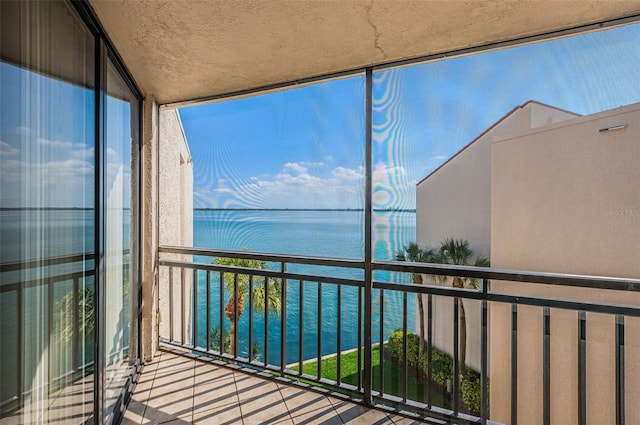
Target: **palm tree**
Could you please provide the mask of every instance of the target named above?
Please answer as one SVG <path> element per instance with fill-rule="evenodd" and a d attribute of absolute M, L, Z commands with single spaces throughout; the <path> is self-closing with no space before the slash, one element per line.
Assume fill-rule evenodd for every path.
<path fill-rule="evenodd" d="M 416 242 L 411 242 L 396 253 L 396 261 L 423 262 L 435 262 L 438 252 L 432 249 L 423 249 Z M 417 298 L 419 317 L 419 337 L 418 370 L 423 370 L 423 365 L 425 338 L 425 323 L 423 299 L 421 294 L 416 294 Z M 413 273 L 413 283 L 423 285 L 423 276 L 419 273 Z"/>
<path fill-rule="evenodd" d="M 230 352 L 230 335 L 229 330 L 225 330 L 223 338 L 223 342 L 224 346 L 222 350 L 220 348 L 220 327 L 213 327 L 210 332 L 211 332 L 210 349 L 215 351 L 226 352 Z M 253 360 L 260 361 L 262 356 L 260 348 L 258 342 L 254 341 L 251 347 L 252 357 Z"/>
<path fill-rule="evenodd" d="M 230 319 L 231 326 L 229 332 L 229 351 L 233 356 L 237 355 L 236 346 L 237 324 L 244 311 L 245 305 L 245 297 L 248 295 L 250 278 L 249 274 L 237 274 L 237 293 L 235 289 L 236 279 L 234 273 L 224 273 L 224 282 L 227 290 L 231 292 L 231 296 L 225 308 L 225 316 Z M 264 311 L 265 305 L 268 305 L 269 310 L 280 314 L 281 310 L 281 304 L 282 286 L 280 280 L 272 278 L 268 280 L 269 284 L 268 289 L 268 300 L 265 299 L 265 278 L 261 277 L 254 280 L 253 285 L 253 307 L 257 312 Z M 228 266 L 257 269 L 266 269 L 266 264 L 263 260 L 231 258 L 220 257 L 215 260 L 213 264 Z M 237 311 L 236 308 L 236 292 L 237 294 Z"/>
<path fill-rule="evenodd" d="M 488 259 L 481 257 L 477 257 L 473 263 L 471 262 L 474 254 L 467 240 L 457 239 L 446 239 L 441 243 L 440 250 L 440 259 L 442 263 L 456 265 L 474 265 L 480 267 L 488 267 L 489 263 Z M 466 315 L 463 302 L 460 299 L 459 310 L 459 370 L 461 376 L 465 376 L 466 368 L 466 346 L 467 338 Z M 463 288 L 467 287 L 475 289 L 479 289 L 479 280 L 472 278 L 464 278 L 458 276 L 453 277 L 452 286 L 456 288 Z"/>

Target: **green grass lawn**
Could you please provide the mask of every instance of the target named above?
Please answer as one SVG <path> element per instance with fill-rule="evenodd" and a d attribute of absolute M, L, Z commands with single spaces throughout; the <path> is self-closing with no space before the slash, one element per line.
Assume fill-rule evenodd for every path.
<path fill-rule="evenodd" d="M 403 378 L 403 370 L 392 361 L 385 359 L 383 363 L 384 371 L 384 393 L 402 398 Z M 358 372 L 358 352 L 354 351 L 349 353 L 341 355 L 341 379 L 343 383 L 357 386 Z M 409 371 L 407 375 L 407 399 L 427 403 L 426 385 Z M 373 391 L 380 391 L 380 350 L 376 345 L 372 352 L 372 365 Z M 337 381 L 337 356 L 322 360 L 322 378 Z M 440 391 L 432 391 L 432 405 L 449 408 L 449 403 L 444 400 Z M 317 361 L 303 364 L 303 373 L 317 376 Z M 298 371 L 297 365 L 289 369 Z"/>

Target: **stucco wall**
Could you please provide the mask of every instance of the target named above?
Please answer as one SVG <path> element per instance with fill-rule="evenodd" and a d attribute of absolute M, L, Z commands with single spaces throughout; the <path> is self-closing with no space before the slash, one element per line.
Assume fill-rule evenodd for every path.
<path fill-rule="evenodd" d="M 159 123 L 159 245 L 165 245 L 193 247 L 193 164 L 178 112 L 172 109 L 160 112 Z M 192 272 L 182 274 L 176 269 L 172 276 L 173 292 L 173 335 L 176 340 L 182 336 L 187 343 L 190 337 L 191 297 Z M 159 273 L 160 281 L 159 290 L 161 319 L 160 328 L 160 336 L 168 338 L 170 334 L 169 323 L 170 316 L 168 300 L 169 294 L 169 269 L 163 266 Z M 163 254 L 163 258 L 181 261 L 192 261 L 192 257 L 183 255 L 167 255 Z M 184 303 L 181 308 L 182 295 L 180 284 L 184 280 Z M 180 326 L 182 317 L 187 319 L 184 329 Z"/>
<path fill-rule="evenodd" d="M 640 273 L 640 105 L 636 104 L 568 121 L 494 142 L 492 148 L 491 260 L 494 267 L 504 268 L 638 278 Z M 615 318 L 609 315 L 588 314 L 587 319 L 587 423 L 597 424 L 615 423 Z M 577 312 L 553 309 L 551 313 L 551 423 L 577 423 Z M 542 308 L 521 307 L 518 316 L 518 412 L 521 423 L 542 423 Z M 491 418 L 508 424 L 510 420 L 510 367 L 511 329 L 511 306 L 492 304 L 491 308 L 490 343 Z M 492 282 L 492 290 L 499 292 L 639 305 L 640 294 L 626 292 L 552 287 L 545 285 Z M 638 320 L 626 318 L 626 423 L 640 423 L 640 411 L 637 407 L 637 397 L 640 392 L 640 348 L 637 336 L 640 332 Z M 626 123 L 626 129 L 602 133 L 598 130 Z"/>
<path fill-rule="evenodd" d="M 143 104 L 143 143 L 141 155 L 142 179 L 141 184 L 142 196 L 141 215 L 142 237 L 141 245 L 142 263 L 142 356 L 145 362 L 153 360 L 157 347 L 157 334 L 158 324 L 156 312 L 158 306 L 157 301 L 158 294 L 156 290 L 157 274 L 157 263 L 156 258 L 158 238 L 157 217 L 157 178 L 158 140 L 157 105 L 153 97 L 148 95 Z"/>
<path fill-rule="evenodd" d="M 522 132 L 532 128 L 576 117 L 577 115 L 534 102 L 529 102 L 511 111 L 438 169 L 417 185 L 416 217 L 417 223 L 417 242 L 422 246 L 437 248 L 445 238 L 467 239 L 474 254 L 491 259 L 491 143 L 499 137 Z M 433 309 L 434 324 L 433 335 L 434 345 L 450 354 L 453 352 L 453 299 L 434 296 Z M 467 364 L 476 370 L 480 370 L 480 334 L 481 312 L 479 302 L 463 301 L 467 320 Z"/>

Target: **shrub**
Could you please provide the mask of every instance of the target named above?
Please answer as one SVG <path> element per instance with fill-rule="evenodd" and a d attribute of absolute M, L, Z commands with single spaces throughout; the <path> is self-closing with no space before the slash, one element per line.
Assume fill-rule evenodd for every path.
<path fill-rule="evenodd" d="M 481 409 L 481 381 L 479 373 L 471 369 L 468 369 L 461 385 L 462 399 L 465 404 L 469 409 L 470 413 L 479 417 Z"/>
<path fill-rule="evenodd" d="M 432 354 L 432 377 L 434 381 L 443 386 L 446 386 L 446 379 L 453 379 L 453 361 L 449 355 L 433 347 Z M 402 329 L 397 329 L 390 333 L 388 346 L 391 356 L 398 361 L 401 362 L 403 358 L 403 334 Z M 407 362 L 409 366 L 414 367 L 418 366 L 419 336 L 408 331 L 407 334 Z M 426 376 L 427 373 L 427 354 L 425 351 L 423 361 L 423 371 Z"/>
<path fill-rule="evenodd" d="M 401 329 L 396 329 L 389 334 L 388 345 L 389 351 L 392 357 L 396 359 L 401 359 L 403 354 L 402 352 L 403 350 L 402 346 L 403 342 L 403 334 Z"/>
<path fill-rule="evenodd" d="M 480 374 L 472 369 L 468 368 L 466 374 L 463 378 L 461 384 L 461 392 L 462 400 L 469 409 L 470 413 L 476 415 L 480 415 L 481 405 L 481 387 Z M 432 380 L 446 389 L 447 379 L 453 380 L 454 367 L 452 357 L 440 350 L 432 348 Z M 396 361 L 402 362 L 403 358 L 403 334 L 402 329 L 395 329 L 389 336 L 387 347 L 390 354 Z M 410 367 L 417 367 L 418 363 L 418 354 L 419 336 L 407 331 L 407 362 Z M 428 371 L 427 354 L 425 351 L 423 362 L 423 371 L 426 377 Z"/>
<path fill-rule="evenodd" d="M 432 380 L 446 388 L 447 379 L 453 380 L 453 361 L 451 357 L 445 353 L 435 348 L 432 351 Z M 425 374 L 427 373 L 428 367 L 425 353 L 424 370 Z"/>

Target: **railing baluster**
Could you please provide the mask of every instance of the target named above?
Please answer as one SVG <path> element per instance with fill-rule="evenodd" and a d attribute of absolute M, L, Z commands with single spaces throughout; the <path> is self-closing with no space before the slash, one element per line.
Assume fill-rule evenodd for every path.
<path fill-rule="evenodd" d="M 264 283 L 265 300 L 264 311 L 264 362 L 265 366 L 269 364 L 268 357 L 268 324 L 269 308 L 268 304 L 269 294 L 269 277 L 265 276 Z"/>
<path fill-rule="evenodd" d="M 72 370 L 75 371 L 79 369 L 78 353 L 79 343 L 79 328 L 80 330 L 79 321 L 79 278 L 75 276 L 73 280 L 72 305 Z"/>
<path fill-rule="evenodd" d="M 402 382 L 402 396 L 403 402 L 407 402 L 407 394 L 408 368 L 407 337 L 407 291 L 402 291 L 403 297 L 403 318 L 402 322 L 403 336 L 403 356 L 402 363 L 403 361 Z"/>
<path fill-rule="evenodd" d="M 317 375 L 318 379 L 322 379 L 322 312 L 321 308 L 322 304 L 322 282 L 318 280 L 317 285 L 317 318 L 318 322 L 317 327 Z"/>
<path fill-rule="evenodd" d="M 220 318 L 219 335 L 219 350 L 220 354 L 225 353 L 224 341 L 225 337 L 224 314 L 224 294 L 225 290 L 224 277 L 224 273 L 219 271 L 219 314 Z"/>
<path fill-rule="evenodd" d="M 206 349 L 207 351 L 211 349 L 211 330 L 210 303 L 210 299 L 211 295 L 210 290 L 210 271 L 206 271 Z"/>
<path fill-rule="evenodd" d="M 379 373 L 380 393 L 381 397 L 384 393 L 384 345 L 383 347 L 384 336 L 384 289 L 380 289 L 380 309 L 379 342 Z"/>
<path fill-rule="evenodd" d="M 518 329 L 518 309 L 517 304 L 513 303 L 512 306 L 511 319 L 512 323 L 511 338 L 511 425 L 517 425 L 517 421 L 518 415 L 517 411 L 518 399 Z"/>
<path fill-rule="evenodd" d="M 459 363 L 459 298 L 454 296 L 453 321 L 453 340 L 454 344 L 453 351 L 453 363 L 454 369 L 452 385 L 452 404 L 454 415 L 457 415 L 459 411 L 458 399 L 460 366 Z"/>
<path fill-rule="evenodd" d="M 432 406 L 432 395 L 433 387 L 432 389 L 433 369 L 432 362 L 433 358 L 432 353 L 433 353 L 432 344 L 433 346 L 432 317 L 432 306 L 433 302 L 431 293 L 430 295 L 429 293 L 427 303 L 427 315 L 428 319 L 427 336 L 427 377 L 428 375 L 427 384 L 427 404 L 430 409 Z"/>
<path fill-rule="evenodd" d="M 54 303 L 54 284 L 56 283 L 50 281 L 47 285 L 47 296 L 48 304 L 47 313 L 48 321 L 47 325 L 48 331 L 47 363 L 47 373 L 48 377 L 46 386 L 48 386 L 47 391 L 51 391 L 52 375 L 52 362 L 53 340 Z"/>
<path fill-rule="evenodd" d="M 248 358 L 249 362 L 253 362 L 253 305 L 254 301 L 253 288 L 253 282 L 254 276 L 249 274 L 249 313 L 248 346 Z"/>
<path fill-rule="evenodd" d="M 616 367 L 616 425 L 625 425 L 625 359 L 624 316 L 620 315 L 616 315 L 615 320 L 615 330 L 616 347 L 615 351 Z"/>
<path fill-rule="evenodd" d="M 303 371 L 303 360 L 304 346 L 303 342 L 304 338 L 304 323 L 303 319 L 304 313 L 304 284 L 303 280 L 299 280 L 299 335 L 299 348 L 298 346 L 299 353 L 299 375 L 302 375 Z"/>
<path fill-rule="evenodd" d="M 543 311 L 543 421 L 544 425 L 550 425 L 551 420 L 550 417 L 550 309 L 546 306 Z"/>
<path fill-rule="evenodd" d="M 578 314 L 578 421 L 579 425 L 586 425 L 586 312 L 580 311 Z"/>
<path fill-rule="evenodd" d="M 488 304 L 486 300 L 483 300 L 481 306 L 481 386 L 481 414 L 482 424 L 486 424 L 488 417 L 488 365 Z M 482 285 L 486 288 L 486 280 Z"/>
<path fill-rule="evenodd" d="M 340 385 L 341 383 L 341 286 L 342 285 L 338 284 L 337 289 L 337 333 L 336 337 L 337 357 L 337 363 L 336 367 L 337 371 L 337 384 Z"/>
<path fill-rule="evenodd" d="M 362 390 L 362 376 L 363 372 L 362 367 L 362 292 L 362 288 L 358 286 L 358 309 L 357 313 L 358 319 L 358 333 L 357 340 L 358 338 L 357 349 L 358 356 L 357 365 L 358 372 L 357 377 L 357 386 L 358 390 Z"/>
<path fill-rule="evenodd" d="M 18 357 L 16 366 L 18 371 L 22 371 L 23 365 L 24 334 L 23 329 L 23 310 L 24 312 L 23 300 L 24 296 L 23 291 L 23 287 L 20 283 L 17 287 L 17 312 L 18 316 L 17 318 L 18 330 L 17 334 L 18 346 Z M 17 396 L 21 406 L 24 398 L 24 379 L 20 376 L 18 376 L 18 392 Z"/>
<path fill-rule="evenodd" d="M 231 335 L 234 341 L 234 346 L 231 354 L 234 358 L 238 357 L 238 303 L 239 288 L 238 287 L 239 276 L 237 272 L 234 275 L 234 285 L 233 294 L 234 298 L 233 313 L 233 321 L 232 325 L 233 331 L 233 335 Z M 265 302 L 269 302 L 266 299 Z"/>
<path fill-rule="evenodd" d="M 193 270 L 193 301 L 192 299 L 193 307 L 192 319 L 193 341 L 193 347 L 198 347 L 198 319 L 197 321 L 198 313 L 197 305 L 198 293 L 197 289 L 198 285 L 197 277 L 198 275 L 198 271 L 195 267 Z"/>
<path fill-rule="evenodd" d="M 281 311 L 280 317 L 282 322 L 280 323 L 281 331 L 280 367 L 281 376 L 284 376 L 284 373 L 286 361 L 286 335 L 287 331 L 286 324 L 286 304 L 287 300 L 286 293 L 286 280 L 285 276 L 286 272 L 286 263 L 282 261 L 281 266 Z"/>
<path fill-rule="evenodd" d="M 173 344 L 174 340 L 173 329 L 174 325 L 173 306 L 173 267 L 169 266 L 169 301 L 168 305 L 169 309 L 169 339 Z"/>
<path fill-rule="evenodd" d="M 181 338 L 180 343 L 184 345 L 185 343 L 185 336 L 187 333 L 186 328 L 187 320 L 186 316 L 185 299 L 185 293 L 186 287 L 185 280 L 186 282 L 185 273 L 185 269 L 183 266 L 180 273 L 180 281 L 181 303 Z"/>

